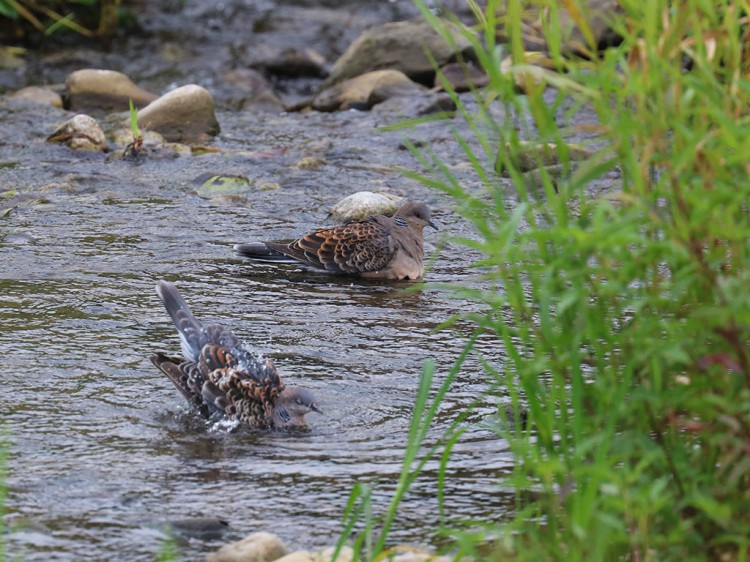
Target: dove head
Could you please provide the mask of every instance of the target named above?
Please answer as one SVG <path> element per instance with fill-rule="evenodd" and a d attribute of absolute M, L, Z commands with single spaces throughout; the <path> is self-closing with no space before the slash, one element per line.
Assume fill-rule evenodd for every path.
<path fill-rule="evenodd" d="M 305 426 L 306 422 L 304 416 L 312 411 L 322 413 L 316 404 L 314 396 L 309 390 L 300 387 L 288 386 L 281 393 L 275 406 L 275 417 L 277 417 L 280 425 L 285 427 L 298 426 Z"/>
<path fill-rule="evenodd" d="M 399 216 L 406 220 L 410 227 L 420 232 L 427 226 L 430 226 L 436 230 L 439 228 L 431 221 L 431 212 L 428 206 L 422 202 L 414 201 L 407 201 L 396 211 L 395 215 Z"/>

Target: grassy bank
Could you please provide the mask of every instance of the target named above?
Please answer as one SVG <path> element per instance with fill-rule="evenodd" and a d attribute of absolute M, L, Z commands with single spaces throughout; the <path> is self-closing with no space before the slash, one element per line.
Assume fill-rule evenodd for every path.
<path fill-rule="evenodd" d="M 484 303 L 486 314 L 469 318 L 479 333 L 493 333 L 509 359 L 499 370 L 487 366 L 487 384 L 512 402 L 514 422 L 498 432 L 512 447 L 516 470 L 506 483 L 518 490 L 517 512 L 507 521 L 445 531 L 455 538 L 454 553 L 506 560 L 747 560 L 750 556 L 750 204 L 750 133 L 746 3 L 726 1 L 622 2 L 622 14 L 612 25 L 623 39 L 620 46 L 597 52 L 585 13 L 572 7 L 575 3 L 495 1 L 476 11 L 477 25 L 465 32 L 476 44 L 479 61 L 490 77 L 490 85 L 479 94 L 479 111 L 467 109 L 456 96 L 461 115 L 472 127 L 474 138 L 455 136 L 483 184 L 481 189 L 462 187 L 428 149 L 414 150 L 423 170 L 414 176 L 453 197 L 456 211 L 475 226 L 475 238 L 451 241 L 479 252 L 480 284 L 449 289 Z M 432 371 L 428 367 L 420 392 L 399 488 L 388 515 L 368 515 L 365 532 L 359 535 L 362 556 L 377 557 L 388 543 L 387 533 L 402 494 L 418 475 L 425 457 L 417 452 L 436 408 L 462 363 L 461 357 L 432 404 L 426 397 Z M 550 143 L 561 166 L 533 181 L 522 174 L 519 162 L 530 153 L 527 141 Z M 537 22 L 549 55 L 546 69 L 528 66 L 522 39 L 529 21 Z M 565 5 L 582 30 L 584 58 L 565 57 L 567 38 L 560 31 L 558 6 Z M 565 138 L 595 132 L 590 158 L 574 163 Z M 450 448 L 461 428 L 457 424 L 430 453 L 450 464 Z M 619 177 L 617 190 L 594 196 L 591 184 L 605 177 Z M 349 523 L 367 511 L 367 502 L 353 494 Z M 572 118 L 584 106 L 596 119 Z M 499 28 L 510 41 L 500 48 L 496 43 Z M 502 105 L 503 112 L 482 111 L 492 103 Z M 500 62 L 507 55 L 512 64 L 502 73 Z M 438 29 L 444 24 L 425 10 Z"/>

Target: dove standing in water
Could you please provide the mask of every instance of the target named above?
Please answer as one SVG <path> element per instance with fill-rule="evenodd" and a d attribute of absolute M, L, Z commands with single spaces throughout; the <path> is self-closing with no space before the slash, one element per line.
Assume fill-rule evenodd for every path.
<path fill-rule="evenodd" d="M 379 279 L 419 279 L 424 273 L 424 247 L 423 230 L 427 226 L 437 229 L 431 218 L 431 211 L 423 202 L 407 201 L 396 212 L 393 217 L 373 215 L 364 220 L 333 227 L 319 229 L 291 242 L 273 241 L 235 245 L 234 249 L 241 255 L 259 261 L 294 261 L 333 273 L 346 274 Z"/>
<path fill-rule="evenodd" d="M 321 413 L 311 392 L 301 387 L 285 386 L 271 360 L 259 357 L 246 349 L 233 332 L 217 324 L 203 324 L 195 318 L 173 284 L 161 280 L 157 285 L 156 290 L 179 333 L 183 358 L 171 357 L 159 352 L 150 356 L 151 362 L 167 376 L 194 407 L 206 418 L 218 414 L 252 427 L 265 428 L 280 428 L 306 426 L 304 415 L 312 411 Z"/>

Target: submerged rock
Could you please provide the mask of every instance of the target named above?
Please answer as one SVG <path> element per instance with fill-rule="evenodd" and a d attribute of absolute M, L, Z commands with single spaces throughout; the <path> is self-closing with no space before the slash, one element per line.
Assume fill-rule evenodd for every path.
<path fill-rule="evenodd" d="M 224 534 L 229 530 L 229 523 L 224 520 L 206 517 L 196 517 L 198 518 L 182 519 L 167 522 L 164 526 L 165 530 L 173 534 L 183 537 L 188 537 L 206 541 L 221 539 Z"/>
<path fill-rule="evenodd" d="M 527 172 L 542 167 L 548 168 L 562 164 L 561 157 L 561 151 L 556 143 L 540 143 L 529 141 L 518 141 L 518 149 L 506 143 L 500 150 L 513 155 L 512 160 L 520 172 Z M 564 151 L 567 155 L 568 162 L 584 160 L 592 156 L 591 151 L 577 144 L 566 144 Z M 507 173 L 502 160 L 498 154 L 495 164 L 495 168 L 498 173 Z"/>
<path fill-rule="evenodd" d="M 321 111 L 334 111 L 340 108 L 344 109 L 353 108 L 364 109 L 368 107 L 368 100 L 373 92 L 379 89 L 399 85 L 410 88 L 419 88 L 403 73 L 396 70 L 380 70 L 371 72 L 346 80 L 323 90 L 315 97 L 312 103 L 312 108 Z"/>
<path fill-rule="evenodd" d="M 435 74 L 433 62 L 426 51 L 430 53 L 437 65 L 441 66 L 456 59 L 458 52 L 466 59 L 471 59 L 473 55 L 471 43 L 461 35 L 457 27 L 448 23 L 448 29 L 454 29 L 455 48 L 445 40 L 426 20 L 420 18 L 414 20 L 388 23 L 365 32 L 354 42 L 334 64 L 326 84 L 331 85 L 373 70 L 390 69 L 399 70 L 416 81 L 427 84 L 431 83 Z"/>
<path fill-rule="evenodd" d="M 61 108 L 63 107 L 62 98 L 58 93 L 51 89 L 46 87 L 31 86 L 20 89 L 7 97 L 12 100 L 32 105 L 46 105 Z"/>
<path fill-rule="evenodd" d="M 381 214 L 389 216 L 393 215 L 404 198 L 388 194 L 376 193 L 369 191 L 361 191 L 348 196 L 335 204 L 330 213 L 332 219 L 337 222 L 343 223 L 362 220 L 374 214 Z"/>
<path fill-rule="evenodd" d="M 62 125 L 46 139 L 49 142 L 54 142 L 65 143 L 71 148 L 79 150 L 96 151 L 107 152 L 109 149 L 107 141 L 103 131 L 96 120 L 92 117 L 82 114 L 78 114 L 66 122 Z"/>
<path fill-rule="evenodd" d="M 239 541 L 224 546 L 214 553 L 210 554 L 206 557 L 207 562 L 272 562 L 288 554 L 288 550 L 279 537 L 269 532 L 258 532 L 250 535 Z"/>
<path fill-rule="evenodd" d="M 158 98 L 138 113 L 138 121 L 141 128 L 157 131 L 169 141 L 187 143 L 196 143 L 205 142 L 210 136 L 214 136 L 219 133 L 220 129 L 215 113 L 214 101 L 211 95 L 206 89 L 196 85 L 187 85 L 176 89 Z"/>
<path fill-rule="evenodd" d="M 66 79 L 64 96 L 67 108 L 73 111 L 104 114 L 113 112 L 128 111 L 131 98 L 135 107 L 143 107 L 155 100 L 157 96 L 140 88 L 126 75 L 116 71 L 96 69 L 83 69 L 71 73 Z"/>
<path fill-rule="evenodd" d="M 207 173 L 195 178 L 191 183 L 196 189 L 195 191 L 198 196 L 205 199 L 212 199 L 217 197 L 238 196 L 243 196 L 253 189 L 253 185 L 247 177 L 236 175 L 222 175 Z"/>

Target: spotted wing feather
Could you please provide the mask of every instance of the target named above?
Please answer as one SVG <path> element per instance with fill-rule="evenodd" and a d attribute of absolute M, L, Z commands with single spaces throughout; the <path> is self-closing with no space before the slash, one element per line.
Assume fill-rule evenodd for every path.
<path fill-rule="evenodd" d="M 202 390 L 206 380 L 202 371 L 196 363 L 184 360 L 180 358 L 168 356 L 162 353 L 155 353 L 150 356 L 151 362 L 165 374 L 185 397 L 191 405 L 195 408 L 205 417 L 209 417 L 210 413 L 210 407 L 204 400 L 202 394 Z"/>
<path fill-rule="evenodd" d="M 215 370 L 209 374 L 209 380 L 228 399 L 228 407 L 226 413 L 231 419 L 238 419 L 247 424 L 257 426 L 264 426 L 269 425 L 273 409 L 280 393 L 284 390 L 285 386 L 273 364 L 270 360 L 261 360 L 251 355 L 238 359 L 238 365 L 245 368 L 233 368 L 229 367 Z"/>
<path fill-rule="evenodd" d="M 361 273 L 382 270 L 393 257 L 394 249 L 391 237 L 391 229 L 382 216 L 374 216 L 362 221 L 329 228 L 318 229 L 291 243 L 275 242 L 266 242 L 268 248 L 291 256 L 304 263 L 333 272 L 350 273 Z"/>

